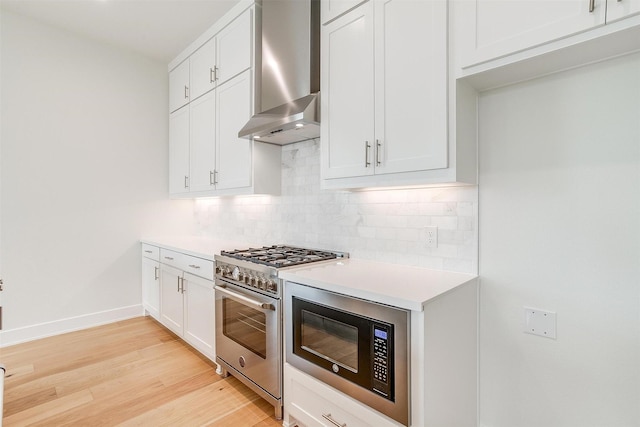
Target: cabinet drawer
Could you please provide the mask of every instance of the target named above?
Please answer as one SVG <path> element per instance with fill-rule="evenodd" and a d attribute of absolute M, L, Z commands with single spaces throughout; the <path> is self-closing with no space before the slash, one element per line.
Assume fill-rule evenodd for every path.
<path fill-rule="evenodd" d="M 186 272 L 190 273 L 197 276 L 210 280 L 214 280 L 214 262 L 212 261 L 188 255 L 183 254 L 182 257 L 183 264 L 181 268 Z"/>
<path fill-rule="evenodd" d="M 287 364 L 285 368 L 285 412 L 299 421 L 307 427 L 334 427 L 339 424 L 348 427 L 366 427 L 370 426 L 385 427 L 397 427 L 401 425 L 381 415 L 377 412 L 359 403 L 321 382 L 301 372 Z"/>
<path fill-rule="evenodd" d="M 160 251 L 160 262 L 164 264 L 169 265 L 178 269 L 206 279 L 213 280 L 214 276 L 214 262 L 193 256 L 170 250 L 162 248 Z"/>
<path fill-rule="evenodd" d="M 142 243 L 141 248 L 141 253 L 143 257 L 152 259 L 158 261 L 159 261 L 159 249 L 158 247 Z"/>

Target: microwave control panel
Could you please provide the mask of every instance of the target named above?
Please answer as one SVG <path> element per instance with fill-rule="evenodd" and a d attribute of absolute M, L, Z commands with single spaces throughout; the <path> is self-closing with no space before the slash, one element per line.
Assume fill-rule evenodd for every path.
<path fill-rule="evenodd" d="M 390 325 L 373 324 L 373 337 L 372 346 L 373 354 L 372 362 L 373 390 L 388 399 L 393 400 L 391 388 L 390 360 L 392 356 L 392 333 Z"/>

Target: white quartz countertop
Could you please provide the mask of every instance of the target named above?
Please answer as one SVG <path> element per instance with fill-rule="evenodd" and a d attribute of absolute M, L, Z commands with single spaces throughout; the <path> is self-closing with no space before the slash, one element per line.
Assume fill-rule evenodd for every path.
<path fill-rule="evenodd" d="M 470 282 L 475 282 L 477 276 L 469 274 L 449 272 L 380 262 L 360 260 L 349 258 L 329 263 L 313 264 L 303 267 L 281 271 L 278 276 L 286 280 L 338 293 L 410 310 L 421 311 L 429 301 Z"/>
<path fill-rule="evenodd" d="M 151 245 L 172 250 L 205 259 L 214 261 L 214 255 L 219 255 L 222 250 L 241 249 L 252 245 L 246 243 L 225 241 L 196 236 L 162 236 L 158 237 L 141 238 L 141 242 Z"/>

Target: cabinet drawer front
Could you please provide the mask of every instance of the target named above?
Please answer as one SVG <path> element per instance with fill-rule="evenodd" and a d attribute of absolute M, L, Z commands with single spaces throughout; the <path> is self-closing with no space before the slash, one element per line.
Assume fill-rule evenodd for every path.
<path fill-rule="evenodd" d="M 160 256 L 158 247 L 150 245 L 143 243 L 141 246 L 141 253 L 143 257 L 152 259 L 158 261 Z"/>
<path fill-rule="evenodd" d="M 160 257 L 159 261 L 164 264 L 169 265 L 178 269 L 183 269 L 182 266 L 184 265 L 183 258 L 184 255 L 181 253 L 162 248 L 160 250 Z"/>
<path fill-rule="evenodd" d="M 337 425 L 345 425 L 349 427 L 366 427 L 370 426 L 385 427 L 397 427 L 401 425 L 380 415 L 372 409 L 354 401 L 323 383 L 298 371 L 287 364 L 285 368 L 285 411 L 308 426 L 320 426 L 333 427 Z"/>
<path fill-rule="evenodd" d="M 214 262 L 212 261 L 188 255 L 183 254 L 182 257 L 183 263 L 182 267 L 183 271 L 187 272 L 200 277 L 210 280 L 214 280 Z"/>

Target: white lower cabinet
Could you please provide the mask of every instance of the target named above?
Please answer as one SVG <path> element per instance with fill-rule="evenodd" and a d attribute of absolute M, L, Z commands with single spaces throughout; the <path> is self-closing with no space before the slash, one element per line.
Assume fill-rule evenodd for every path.
<path fill-rule="evenodd" d="M 166 327 L 210 359 L 215 361 L 215 303 L 213 273 L 214 265 L 212 261 L 173 251 L 161 249 L 159 267 L 159 317 L 154 316 Z"/>
<path fill-rule="evenodd" d="M 159 248 L 154 246 L 143 244 L 142 247 L 142 301 L 145 312 L 159 321 L 160 303 L 160 275 Z"/>
<path fill-rule="evenodd" d="M 285 425 L 292 427 L 296 426 L 303 427 L 333 427 L 337 426 L 356 427 L 399 427 L 399 424 L 383 416 L 331 387 L 285 363 L 284 370 L 284 397 Z"/>

